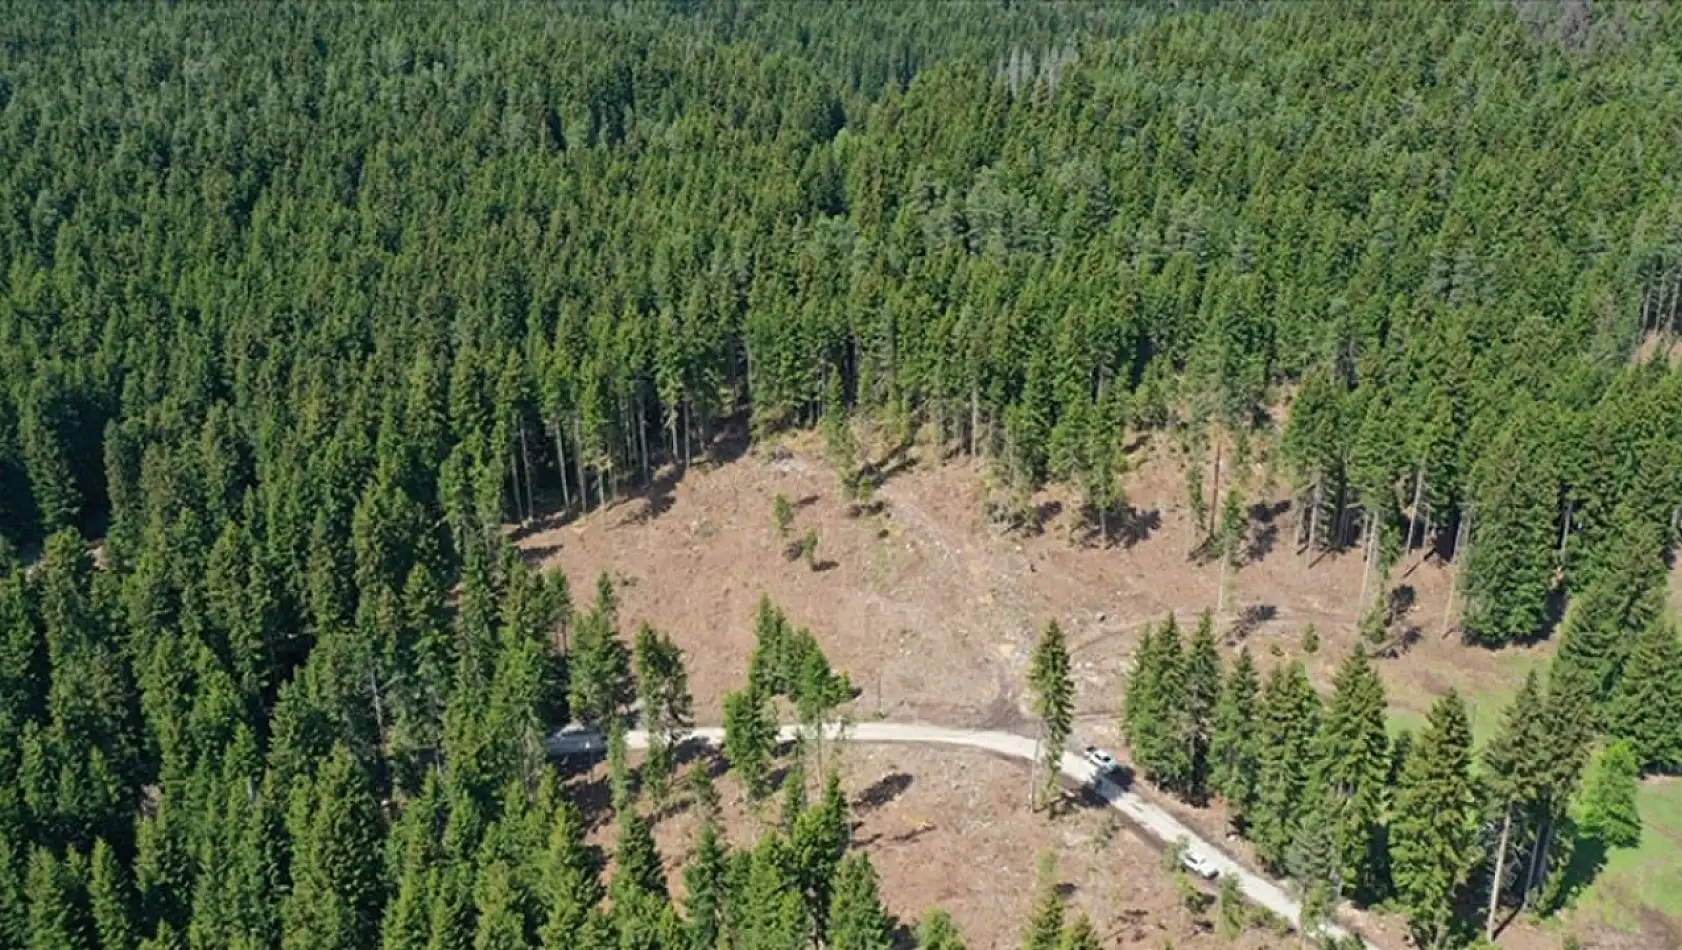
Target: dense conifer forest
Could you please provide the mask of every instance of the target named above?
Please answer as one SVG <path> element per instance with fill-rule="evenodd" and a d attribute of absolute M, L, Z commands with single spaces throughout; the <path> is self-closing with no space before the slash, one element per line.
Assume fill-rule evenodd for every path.
<path fill-rule="evenodd" d="M 1230 556 L 1244 499 L 1228 472 L 1263 453 L 1292 488 L 1299 546 L 1364 552 L 1378 575 L 1407 551 L 1432 549 L 1458 565 L 1461 634 L 1482 647 L 1558 637 L 1560 659 L 1522 691 L 1498 741 L 1475 753 L 1459 698 L 1446 696 L 1418 737 L 1384 736 L 1382 685 L 1358 652 L 1323 701 L 1297 667 L 1262 672 L 1164 624 L 1141 649 L 1124 719 L 1141 773 L 1188 798 L 1226 797 L 1268 865 L 1333 899 L 1396 900 L 1426 942 L 1461 938 L 1498 907 L 1555 903 L 1568 811 L 1599 736 L 1615 737 L 1588 775 L 1610 836 L 1630 773 L 1682 770 L 1682 647 L 1663 613 L 1663 586 L 1682 522 L 1682 377 L 1663 356 L 1682 328 L 1682 8 L 1660 4 L 994 4 L 672 2 L 640 5 L 15 4 L 0 24 L 0 899 L 0 945 L 41 949 L 597 947 L 877 950 L 893 944 L 867 857 L 847 854 L 845 798 L 826 775 L 753 847 L 734 849 L 709 819 L 673 902 L 648 827 L 648 805 L 689 780 L 672 751 L 691 718 L 681 654 L 659 631 L 623 629 L 609 580 L 587 593 L 529 567 L 507 545 L 508 523 L 585 514 L 736 437 L 821 425 L 838 445 L 851 417 L 989 464 L 988 517 L 1020 527 L 1048 482 L 1077 491 L 1098 544 L 1127 522 L 1127 445 L 1140 434 L 1172 448 L 1203 526 L 1191 556 Z M 824 720 L 844 692 L 813 640 L 766 604 L 751 676 L 726 702 L 731 766 L 757 796 L 772 717 Z M 658 738 L 637 783 L 616 777 L 611 875 L 545 763 L 543 736 L 572 719 L 613 731 L 635 711 Z M 849 489 L 867 497 L 875 473 L 842 450 Z M 929 946 L 956 946 L 949 920 L 922 927 Z"/>

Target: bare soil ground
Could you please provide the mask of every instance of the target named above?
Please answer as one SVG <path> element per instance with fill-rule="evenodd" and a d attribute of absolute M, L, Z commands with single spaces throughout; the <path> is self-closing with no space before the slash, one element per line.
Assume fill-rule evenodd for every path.
<path fill-rule="evenodd" d="M 582 602 L 603 570 L 620 582 L 621 614 L 628 626 L 645 621 L 670 634 L 685 651 L 699 722 L 718 722 L 721 696 L 744 681 L 757 601 L 767 595 L 798 625 L 811 627 L 833 663 L 862 690 L 853 714 L 961 726 L 1027 730 L 1022 684 L 1033 639 L 1049 619 L 1058 619 L 1070 636 L 1077 683 L 1076 742 L 1120 746 L 1116 725 L 1123 681 L 1142 628 L 1175 611 L 1185 629 L 1219 600 L 1220 566 L 1187 558 L 1191 527 L 1179 465 L 1165 453 L 1141 447 L 1124 482 L 1132 513 L 1115 546 L 1078 544 L 1073 499 L 1054 490 L 1036 497 L 1044 530 L 1033 536 L 998 531 L 985 521 L 986 472 L 964 457 L 939 464 L 925 446 L 900 459 L 877 494 L 882 512 L 851 517 L 815 435 L 796 434 L 722 464 L 665 472 L 648 492 L 568 524 L 528 526 L 519 537 L 528 557 L 567 574 Z M 1247 642 L 1261 667 L 1302 657 L 1322 689 L 1355 641 L 1364 566 L 1359 550 L 1311 557 L 1298 552 L 1288 495 L 1258 466 L 1247 474 L 1251 507 L 1249 561 L 1232 577 L 1217 625 L 1228 651 Z M 1396 563 L 1386 585 L 1412 604 L 1395 626 L 1412 634 L 1399 655 L 1378 660 L 1400 725 L 1420 723 L 1434 700 L 1452 687 L 1473 700 L 1481 733 L 1491 728 L 1525 670 L 1552 650 L 1549 644 L 1494 652 L 1462 645 L 1445 613 L 1453 570 L 1417 549 Z M 913 913 L 928 904 L 974 901 L 974 924 L 958 913 L 974 946 L 1013 945 L 1038 845 L 1015 779 L 997 784 L 951 778 L 928 781 L 966 789 L 963 807 L 1023 838 L 997 838 L 1008 865 L 982 858 L 971 844 L 901 841 L 883 852 L 916 851 L 903 870 L 882 869 L 897 910 Z M 793 538 L 814 529 L 820 538 L 813 563 L 786 560 L 770 514 L 778 493 L 794 503 Z M 1520 926 L 1508 931 L 1501 945 L 1522 950 L 1556 947 L 1558 936 Z M 1225 827 L 1218 811 L 1177 808 L 1183 817 L 1218 840 Z M 1169 879 L 1148 867 L 1132 877 L 1161 879 L 1113 886 L 1148 889 Z M 1319 649 L 1305 654 L 1302 633 L 1311 623 L 1319 633 Z M 964 767 L 977 776 L 1006 766 L 972 763 Z M 986 921 L 983 906 L 1001 910 L 997 928 Z M 1133 898 L 1105 894 L 1118 907 Z"/>
<path fill-rule="evenodd" d="M 973 950 L 1003 950 L 1020 946 L 1022 926 L 1036 897 L 1036 871 L 1040 854 L 1054 852 L 1071 919 L 1082 911 L 1091 918 L 1108 947 L 1176 947 L 1182 950 L 1256 950 L 1285 943 L 1275 932 L 1253 918 L 1238 941 L 1229 943 L 1213 931 L 1215 891 L 1162 871 L 1158 851 L 1144 843 L 1112 810 L 1074 807 L 1054 820 L 1026 808 L 1027 766 L 968 750 L 858 745 L 844 750 L 841 771 L 852 807 L 854 848 L 868 853 L 879 874 L 886 908 L 908 929 L 933 906 L 949 911 Z M 654 830 L 675 896 L 683 894 L 681 870 L 693 850 L 699 822 L 682 790 L 662 812 Z M 768 800 L 757 817 L 743 808 L 732 776 L 719 778 L 726 836 L 735 847 L 749 847 L 776 822 L 778 800 Z M 614 827 L 604 811 L 591 835 L 592 842 L 611 854 Z M 579 780 L 588 799 L 602 800 L 605 769 L 599 767 Z M 1193 890 L 1202 910 L 1189 910 L 1184 898 Z"/>

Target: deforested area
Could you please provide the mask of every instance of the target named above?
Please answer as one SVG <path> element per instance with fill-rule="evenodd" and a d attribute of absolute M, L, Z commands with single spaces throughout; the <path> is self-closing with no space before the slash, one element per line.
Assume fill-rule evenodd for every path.
<path fill-rule="evenodd" d="M 10 4 L 0 27 L 0 946 L 41 950 L 618 947 L 631 950 L 1267 947 L 1305 941 L 1446 947 L 1674 946 L 1682 937 L 1682 666 L 1676 557 L 1682 524 L 1682 12 L 1643 2 L 1304 3 L 810 2 Z"/>

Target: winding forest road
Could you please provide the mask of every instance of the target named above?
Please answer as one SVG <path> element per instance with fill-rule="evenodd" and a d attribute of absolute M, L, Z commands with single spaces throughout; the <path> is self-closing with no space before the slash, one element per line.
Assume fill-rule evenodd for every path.
<path fill-rule="evenodd" d="M 1085 785 L 1113 807 L 1165 843 L 1185 839 L 1192 854 L 1205 858 L 1222 876 L 1237 879 L 1246 898 L 1296 925 L 1301 916 L 1301 905 L 1277 883 L 1243 867 L 1165 811 L 1096 774 L 1096 769 L 1082 758 L 1066 751 L 1060 763 L 1063 775 Z M 1029 762 L 1036 758 L 1035 741 L 1009 732 L 949 728 L 911 723 L 866 722 L 849 725 L 843 741 L 954 746 L 994 753 Z M 551 758 L 582 753 L 601 753 L 604 745 L 601 735 L 589 732 L 565 732 L 549 737 L 544 743 Z M 723 728 L 703 727 L 691 730 L 690 739 L 716 745 L 723 742 Z M 629 748 L 646 747 L 647 732 L 637 730 L 626 733 Z M 787 742 L 800 734 L 797 726 L 782 726 L 779 736 Z M 1344 938 L 1349 932 L 1329 923 L 1323 927 L 1324 934 Z"/>

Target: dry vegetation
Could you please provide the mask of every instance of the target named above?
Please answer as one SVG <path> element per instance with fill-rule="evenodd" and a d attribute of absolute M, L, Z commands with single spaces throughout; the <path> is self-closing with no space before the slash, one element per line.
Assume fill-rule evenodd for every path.
<path fill-rule="evenodd" d="M 718 722 L 720 697 L 741 684 L 752 642 L 752 614 L 762 593 L 784 607 L 793 622 L 812 627 L 829 656 L 862 690 L 853 715 L 1018 730 L 1028 721 L 1020 686 L 1033 636 L 1053 616 L 1069 630 L 1079 694 L 1074 742 L 1120 746 L 1115 722 L 1125 673 L 1141 627 L 1174 611 L 1185 621 L 1216 605 L 1219 566 L 1188 561 L 1183 483 L 1171 458 L 1141 447 L 1126 481 L 1134 537 L 1107 549 L 1074 543 L 1071 500 L 1052 491 L 1035 498 L 1045 521 L 1039 534 L 1000 533 L 982 517 L 986 474 L 963 458 L 933 465 L 928 452 L 907 458 L 876 494 L 884 506 L 876 515 L 849 512 L 815 437 L 796 434 L 777 448 L 666 476 L 652 492 L 569 525 L 529 527 L 520 541 L 528 556 L 567 573 L 580 592 L 603 570 L 622 582 L 622 616 L 668 631 L 686 652 L 700 722 Z M 1103 816 L 1085 810 L 1056 825 L 1026 812 L 1019 766 L 960 753 L 858 748 L 850 754 L 848 787 L 855 794 L 895 771 L 911 776 L 910 788 L 889 807 L 859 815 L 893 910 L 909 922 L 929 904 L 948 907 L 976 947 L 1012 947 L 1031 891 L 1035 856 L 1046 847 L 1059 847 L 1078 902 L 1109 928 L 1111 946 L 1200 946 L 1153 851 L 1118 843 L 1099 854 L 1089 845 Z M 1311 559 L 1298 553 L 1284 488 L 1265 492 L 1266 472 L 1252 471 L 1251 557 L 1230 581 L 1226 612 L 1217 620 L 1229 650 L 1248 642 L 1262 667 L 1300 655 L 1324 689 L 1337 662 L 1353 646 L 1363 566 L 1358 552 Z M 1398 729 L 1421 721 L 1433 698 L 1453 686 L 1471 699 L 1480 736 L 1491 730 L 1523 671 L 1551 651 L 1550 644 L 1488 652 L 1442 634 L 1450 573 L 1438 559 L 1414 552 L 1397 563 L 1388 581 L 1413 602 L 1395 626 L 1416 631 L 1405 650 L 1377 662 L 1389 688 Z M 779 492 L 795 503 L 794 535 L 815 529 L 821 542 L 815 565 L 785 559 L 770 511 Z M 1521 923 L 1503 935 L 1503 947 L 1538 950 L 1558 946 L 1559 934 Z M 660 839 L 669 862 L 680 862 L 690 842 L 687 817 L 662 821 Z M 1158 798 L 1213 839 L 1224 835 L 1219 809 L 1198 811 Z M 1402 946 L 1396 921 L 1368 919 L 1362 930 Z M 1319 633 L 1319 650 L 1304 654 L 1302 632 L 1311 623 Z M 732 833 L 751 835 L 753 823 L 743 820 Z"/>

